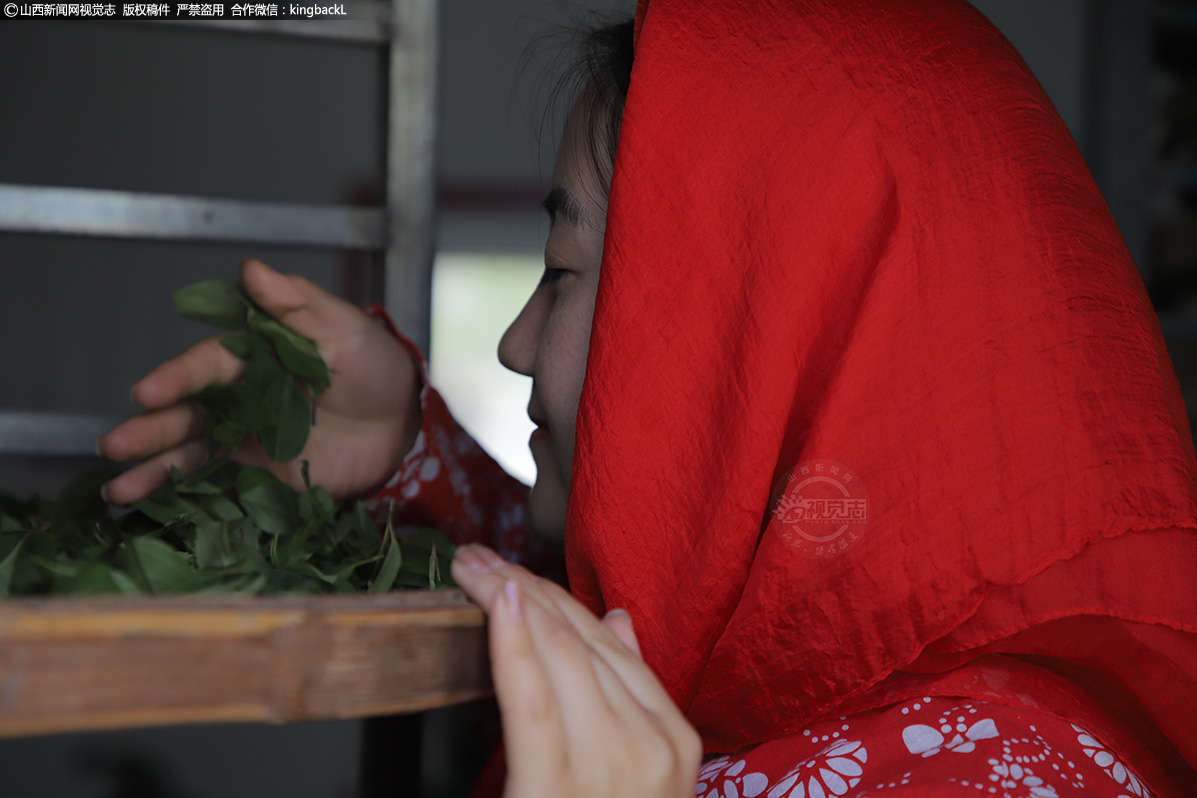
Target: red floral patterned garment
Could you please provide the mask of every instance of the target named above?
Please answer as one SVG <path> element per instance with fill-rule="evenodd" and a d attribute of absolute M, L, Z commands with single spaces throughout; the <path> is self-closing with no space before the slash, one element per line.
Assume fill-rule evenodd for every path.
<path fill-rule="evenodd" d="M 1046 95 L 1012 47 L 983 16 L 962 0 L 641 1 L 631 84 L 620 130 L 577 434 L 565 536 L 569 588 L 596 615 L 620 606 L 633 616 L 644 658 L 702 736 L 707 757 L 729 756 L 730 778 L 704 780 L 707 794 L 834 795 L 1197 795 L 1197 461 L 1179 386 L 1141 279 L 1081 155 Z M 502 775 L 495 769 L 478 792 L 497 795 Z"/>
<path fill-rule="evenodd" d="M 989 700 L 925 696 L 816 723 L 797 733 L 732 753 L 707 755 L 698 775 L 695 798 L 831 798 L 840 796 L 911 795 L 961 794 L 997 795 L 1006 798 L 1061 798 L 1072 795 L 1117 798 L 1146 798 L 1154 794 L 1139 775 L 1091 731 L 1041 709 L 1030 696 L 1039 673 L 993 657 L 967 670 L 987 684 L 982 690 L 972 686 L 962 691 L 975 696 L 989 694 Z M 455 420 L 429 380 L 427 360 L 378 305 L 367 309 L 411 351 L 420 364 L 423 424 L 414 446 L 394 476 L 367 505 L 381 524 L 390 508 L 394 524 L 433 525 L 458 542 L 478 541 L 494 547 L 506 557 L 559 577 L 559 555 L 537 544 L 527 527 L 527 487 L 506 473 Z M 493 768 L 488 779 L 501 778 L 501 771 Z"/>
<path fill-rule="evenodd" d="M 913 795 L 960 795 L 1001 772 L 1004 740 L 1035 741 L 1030 725 L 1098 791 L 1101 779 L 1083 765 L 1109 768 L 1108 793 L 1133 795 L 1143 782 L 1166 796 L 1197 796 L 1197 461 L 1180 388 L 1141 278 L 1070 132 L 1016 51 L 980 13 L 962 0 L 640 1 L 633 70 L 620 130 L 576 441 L 565 536 L 569 587 L 596 614 L 621 606 L 633 616 L 644 656 L 714 754 L 769 747 L 779 765 L 755 770 L 777 780 L 809 759 L 801 731 L 831 721 L 927 698 L 1003 706 L 991 716 L 998 735 L 957 751 L 939 722 L 905 721 L 938 730 L 951 750 L 911 754 L 909 735 L 861 727 L 862 744 L 884 760 L 847 794 L 864 795 L 910 771 Z M 1038 763 L 1031 784 L 995 788 L 1013 795 L 1070 788 Z M 1057 719 L 1015 721 L 1024 706 Z"/>
<path fill-rule="evenodd" d="M 817 723 L 794 735 L 761 744 L 743 753 L 709 758 L 699 770 L 696 798 L 830 798 L 842 796 L 1002 796 L 1006 798 L 1063 798 L 1070 796 L 1143 798 L 1152 794 L 1134 773 L 1086 729 L 1045 712 L 978 701 L 924 696 L 893 706 Z"/>

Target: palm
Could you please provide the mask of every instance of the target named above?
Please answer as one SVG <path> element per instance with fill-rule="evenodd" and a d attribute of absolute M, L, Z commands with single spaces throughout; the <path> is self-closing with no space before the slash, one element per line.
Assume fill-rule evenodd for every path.
<path fill-rule="evenodd" d="M 304 450 L 295 462 L 274 464 L 256 442 L 245 445 L 230 456 L 241 463 L 268 468 L 298 489 L 304 487 L 298 460 L 309 460 L 311 478 L 338 499 L 358 495 L 377 487 L 392 473 L 413 441 L 420 419 L 416 392 L 419 382 L 413 357 L 395 338 L 354 307 L 302 279 L 279 275 L 252 261 L 243 268 L 242 281 L 255 300 L 284 323 L 314 341 L 332 372 L 332 385 L 316 399 L 316 421 Z M 107 485 L 109 500 L 122 504 L 139 500 L 164 480 L 172 465 L 188 472 L 201 465 L 206 455 L 199 411 L 179 400 L 209 384 L 238 379 L 244 364 L 221 346 L 217 337 L 205 340 L 155 369 L 134 387 L 134 398 L 148 410 L 104 435 L 97 446 L 102 453 L 118 461 L 148 458 Z"/>
<path fill-rule="evenodd" d="M 339 498 L 363 494 L 372 489 L 393 470 L 394 440 L 403 435 L 406 419 L 396 412 L 403 404 L 400 399 L 413 390 L 406 370 L 398 367 L 407 355 L 393 338 L 364 318 L 367 327 L 329 341 L 316 341 L 333 374 L 331 387 L 317 398 L 315 423 L 300 459 L 309 460 L 311 479 Z M 277 471 L 295 487 L 302 487 L 299 465 L 290 462 Z M 265 464 L 265 455 L 258 447 L 258 464 Z"/>

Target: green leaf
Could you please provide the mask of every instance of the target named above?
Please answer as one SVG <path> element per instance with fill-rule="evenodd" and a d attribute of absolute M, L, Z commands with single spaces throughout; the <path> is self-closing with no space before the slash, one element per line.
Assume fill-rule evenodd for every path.
<path fill-rule="evenodd" d="M 290 373 L 278 362 L 272 348 L 268 343 L 259 341 L 263 351 L 254 354 L 247 362 L 245 370 L 242 376 L 245 384 L 254 388 L 264 401 L 269 388 L 277 381 Z"/>
<path fill-rule="evenodd" d="M 8 552 L 0 562 L 0 596 L 8 596 L 19 556 L 26 536 L 22 535 L 8 551 Z"/>
<path fill-rule="evenodd" d="M 26 536 L 27 532 L 22 530 L 0 532 L 0 560 L 4 560 L 13 550 L 19 546 Z"/>
<path fill-rule="evenodd" d="M 225 458 L 218 458 L 211 461 L 206 465 L 189 476 L 178 481 L 175 486 L 176 491 L 180 493 L 191 493 L 213 495 L 221 493 L 232 487 L 236 482 L 241 470 L 241 466 Z"/>
<path fill-rule="evenodd" d="M 191 567 L 187 554 L 174 549 L 161 540 L 149 537 L 136 537 L 121 546 L 126 550 L 128 560 L 148 587 L 149 591 L 154 593 L 175 592 L 184 592 L 194 589 L 204 582 Z M 124 570 L 130 570 L 127 565 Z"/>
<path fill-rule="evenodd" d="M 45 591 L 53 582 L 53 572 L 48 566 L 53 566 L 56 550 L 55 539 L 47 532 L 38 530 L 29 532 L 22 543 L 21 553 L 17 556 L 8 587 L 12 594 L 22 594 Z"/>
<path fill-rule="evenodd" d="M 267 574 L 263 588 L 263 592 L 276 592 L 307 593 L 318 592 L 319 588 L 315 581 L 291 572 L 279 570 L 274 570 Z"/>
<path fill-rule="evenodd" d="M 389 535 L 389 542 L 385 558 L 377 576 L 369 585 L 368 592 L 373 593 L 379 593 L 391 590 L 399 573 L 403 558 L 400 546 L 393 535 Z"/>
<path fill-rule="evenodd" d="M 248 435 L 271 423 L 274 413 L 257 386 L 245 383 L 228 385 L 218 384 L 209 386 L 186 398 L 201 408 L 205 412 L 206 435 L 208 439 L 210 458 L 221 446 L 236 450 Z"/>
<path fill-rule="evenodd" d="M 251 594 L 260 593 L 266 581 L 266 574 L 243 573 L 226 576 L 214 581 L 200 589 L 199 593 L 242 593 Z"/>
<path fill-rule="evenodd" d="M 292 373 L 310 382 L 320 391 L 330 386 L 330 381 L 328 369 L 314 342 L 286 327 L 276 320 L 261 314 L 250 314 L 250 323 L 254 330 L 269 339 L 283 365 Z"/>
<path fill-rule="evenodd" d="M 260 527 L 250 519 L 246 518 L 240 524 L 230 525 L 229 530 L 229 540 L 235 551 L 239 552 L 244 556 L 249 556 L 258 553 L 263 533 Z"/>
<path fill-rule="evenodd" d="M 116 568 L 111 568 L 109 574 L 121 595 L 134 596 L 144 595 L 145 591 L 136 581 L 132 579 L 124 572 Z"/>
<path fill-rule="evenodd" d="M 220 340 L 222 345 L 229 351 L 243 360 L 250 360 L 263 355 L 269 355 L 271 350 L 269 343 L 256 335 L 249 333 L 236 332 L 223 335 Z"/>
<path fill-rule="evenodd" d="M 362 501 L 341 505 L 311 480 L 307 461 L 302 464 L 304 490 L 300 494 L 264 469 L 246 468 L 214 454 L 223 447 L 235 448 L 254 434 L 273 457 L 288 461 L 302 454 L 312 424 L 311 397 L 328 386 L 329 372 L 313 343 L 268 316 L 232 281 L 208 281 L 178 292 L 176 300 L 183 315 L 234 329 L 220 339 L 227 350 L 246 361 L 242 381 L 231 385 L 211 385 L 189 398 L 203 410 L 210 461 L 189 476 L 172 467 L 169 482 L 128 511 L 114 511 L 98 500 L 98 486 L 112 476 L 112 470 L 86 476 L 69 485 L 57 502 L 0 497 L 0 594 L 65 593 L 158 594 L 168 592 L 319 592 L 382 591 L 401 586 L 424 588 L 445 585 L 454 547 L 438 533 L 422 529 L 413 539 L 400 542 L 389 525 L 382 536 Z"/>
<path fill-rule="evenodd" d="M 177 519 L 189 517 L 193 511 L 192 506 L 187 502 L 179 498 L 171 487 L 170 491 L 160 489 L 141 501 L 134 503 L 134 508 L 158 523 L 165 526 Z"/>
<path fill-rule="evenodd" d="M 84 594 L 98 594 L 122 592 L 122 588 L 114 577 L 114 569 L 107 563 L 94 562 L 83 564 L 75 573 L 54 583 L 54 592 L 59 593 Z"/>
<path fill-rule="evenodd" d="M 315 516 L 328 525 L 333 525 L 337 509 L 336 504 L 329 493 L 324 488 L 317 486 L 310 489 L 306 494 L 314 510 Z"/>
<path fill-rule="evenodd" d="M 272 474 L 262 469 L 246 468 L 242 472 L 237 481 L 240 505 L 250 519 L 264 531 L 272 534 L 276 534 L 293 528 L 298 512 L 298 504 L 295 492 Z"/>
<path fill-rule="evenodd" d="M 186 318 L 232 329 L 248 329 L 247 314 L 249 301 L 241 287 L 236 281 L 218 279 L 200 282 L 174 292 L 174 301 L 177 313 Z"/>
<path fill-rule="evenodd" d="M 418 589 L 428 589 L 428 585 L 427 574 L 422 573 L 416 574 L 403 568 L 395 581 L 395 588 Z"/>
<path fill-rule="evenodd" d="M 291 376 L 281 376 L 266 394 L 266 402 L 275 412 L 273 423 L 259 431 L 259 439 L 271 459 L 278 462 L 290 461 L 298 457 L 306 444 L 310 429 L 311 413 L 307 401 L 299 392 Z"/>
<path fill-rule="evenodd" d="M 438 559 L 438 553 L 434 542 L 429 561 L 429 589 L 434 589 L 441 583 L 441 577 Z"/>
<path fill-rule="evenodd" d="M 215 424 L 212 431 L 212 438 L 217 445 L 217 452 L 221 447 L 234 450 L 239 447 L 249 432 L 247 428 L 240 424 L 227 420 Z"/>
<path fill-rule="evenodd" d="M 238 521 L 244 517 L 244 513 L 234 502 L 220 495 L 215 496 L 199 496 L 195 497 L 196 506 L 209 518 L 220 521 Z"/>
<path fill-rule="evenodd" d="M 235 404 L 230 409 L 226 416 L 228 420 L 239 424 L 251 431 L 256 431 L 269 424 L 276 410 L 267 403 L 265 393 L 256 385 L 244 383 L 239 383 L 231 386 Z"/>
<path fill-rule="evenodd" d="M 335 537 L 339 544 L 364 553 L 371 552 L 379 550 L 382 541 L 377 527 L 370 517 L 364 502 L 359 500 L 354 503 L 351 509 L 341 514 L 337 520 L 337 526 L 335 532 Z"/>
<path fill-rule="evenodd" d="M 420 582 L 419 586 L 426 588 L 453 586 L 450 570 L 456 548 L 450 540 L 439 531 L 428 528 L 421 528 L 413 537 L 404 540 L 405 558 L 403 571 Z"/>
<path fill-rule="evenodd" d="M 202 480 L 226 489 L 234 485 L 242 470 L 242 466 L 226 458 L 219 458 L 211 461 L 193 474 L 192 478 Z"/>
<path fill-rule="evenodd" d="M 254 329 L 263 333 L 279 348 L 280 342 L 284 343 L 299 355 L 305 358 L 320 358 L 318 349 L 312 340 L 287 327 L 277 320 L 259 311 L 255 316 L 252 322 Z M 286 358 L 283 359 L 286 364 Z"/>
<path fill-rule="evenodd" d="M 205 519 L 197 520 L 195 527 L 194 550 L 196 560 L 196 564 L 199 569 L 218 569 L 236 564 L 239 560 L 231 551 L 229 546 L 227 525 L 219 521 Z"/>
<path fill-rule="evenodd" d="M 30 563 L 52 577 L 72 577 L 80 570 L 71 562 L 69 557 L 61 556 L 54 559 L 31 553 L 28 559 Z"/>
<path fill-rule="evenodd" d="M 304 576 L 331 586 L 336 584 L 337 578 L 335 575 L 329 575 L 324 573 L 310 563 L 306 562 L 296 564 L 291 568 L 292 572 L 300 576 Z"/>

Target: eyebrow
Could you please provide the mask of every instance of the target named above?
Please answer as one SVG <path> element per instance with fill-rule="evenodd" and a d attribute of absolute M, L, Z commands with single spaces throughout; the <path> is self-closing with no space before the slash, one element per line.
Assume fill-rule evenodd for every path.
<path fill-rule="evenodd" d="M 542 202 L 542 206 L 549 215 L 551 224 L 555 222 L 559 216 L 576 226 L 581 226 L 585 219 L 585 214 L 582 206 L 575 195 L 563 186 L 554 186 Z"/>

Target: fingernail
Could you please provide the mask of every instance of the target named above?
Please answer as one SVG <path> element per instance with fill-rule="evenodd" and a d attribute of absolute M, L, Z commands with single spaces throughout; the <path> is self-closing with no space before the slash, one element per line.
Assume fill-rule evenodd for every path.
<path fill-rule="evenodd" d="M 491 568 L 495 568 L 508 563 L 493 550 L 483 546 L 475 545 L 471 547 Z"/>
<path fill-rule="evenodd" d="M 103 457 L 100 446 L 100 440 L 101 439 L 97 438 L 94 443 L 93 451 L 97 457 Z"/>
<path fill-rule="evenodd" d="M 605 617 L 609 618 L 616 615 L 622 616 L 626 618 L 630 621 L 630 617 L 629 613 L 625 610 L 621 608 L 619 608 L 609 611 Z"/>
<path fill-rule="evenodd" d="M 493 569 L 481 555 L 476 546 L 468 545 L 458 547 L 454 559 L 461 564 L 468 571 L 475 574 L 484 573 Z"/>
<path fill-rule="evenodd" d="M 99 491 L 101 499 L 106 503 L 111 503 L 108 496 L 108 484 L 106 483 L 101 486 Z"/>
<path fill-rule="evenodd" d="M 522 622 L 523 616 L 522 605 L 518 585 L 515 580 L 508 580 L 505 586 L 505 592 L 509 611 L 514 620 Z"/>

